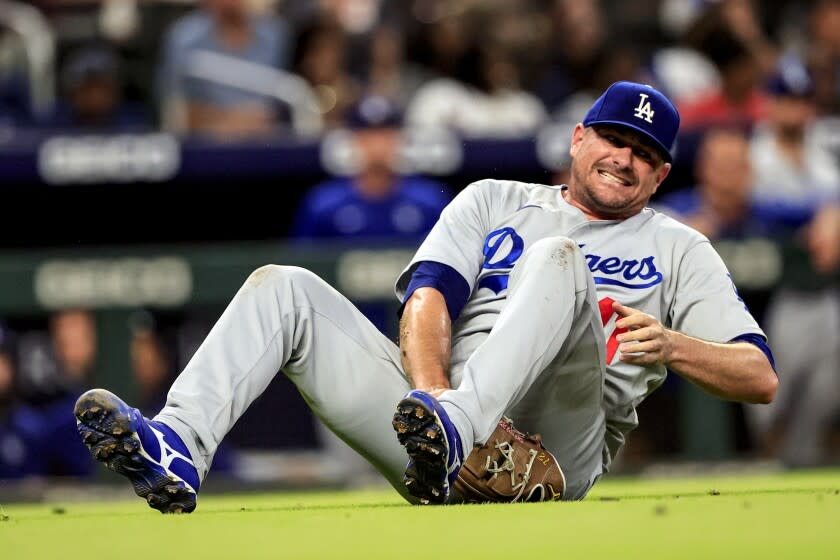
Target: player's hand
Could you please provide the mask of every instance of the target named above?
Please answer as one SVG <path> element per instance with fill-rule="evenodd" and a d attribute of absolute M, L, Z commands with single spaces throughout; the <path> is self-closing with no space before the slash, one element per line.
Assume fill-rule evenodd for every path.
<path fill-rule="evenodd" d="M 657 365 L 666 363 L 670 355 L 671 347 L 670 332 L 653 316 L 636 309 L 614 302 L 613 309 L 620 316 L 616 323 L 616 328 L 627 328 L 627 332 L 617 335 L 617 339 L 620 344 L 618 348 L 621 353 L 619 360 L 623 362 L 640 365 Z"/>
<path fill-rule="evenodd" d="M 830 273 L 840 266 L 840 207 L 830 206 L 820 210 L 806 229 L 806 239 L 810 252 L 812 264 L 817 272 L 824 274 Z"/>

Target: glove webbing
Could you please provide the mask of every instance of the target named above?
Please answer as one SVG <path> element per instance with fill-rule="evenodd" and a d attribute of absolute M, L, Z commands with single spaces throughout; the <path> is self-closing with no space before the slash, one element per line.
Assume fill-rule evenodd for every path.
<path fill-rule="evenodd" d="M 514 450 L 512 446 L 509 442 L 505 442 L 499 443 L 497 439 L 494 448 L 499 450 L 505 460 L 500 467 L 496 461 L 492 461 L 491 467 L 491 458 L 487 456 L 485 467 L 488 472 L 493 473 L 494 477 L 505 471 L 510 472 L 512 490 L 518 490 L 517 495 L 510 501 L 514 502 L 518 501 L 525 489 L 527 484 L 530 480 L 532 467 L 537 455 L 537 451 L 533 449 L 529 450 L 529 460 L 525 468 L 522 480 L 516 484 L 515 471 L 515 463 L 513 459 Z"/>

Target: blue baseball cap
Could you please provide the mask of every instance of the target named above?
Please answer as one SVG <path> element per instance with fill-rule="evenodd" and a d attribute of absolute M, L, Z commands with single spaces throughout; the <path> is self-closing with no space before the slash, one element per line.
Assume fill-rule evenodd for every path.
<path fill-rule="evenodd" d="M 355 130 L 377 128 L 400 128 L 402 124 L 402 112 L 394 101 L 382 95 L 367 95 L 351 107 L 346 118 L 346 123 L 348 127 Z"/>
<path fill-rule="evenodd" d="M 620 81 L 611 85 L 595 102 L 585 116 L 582 124 L 587 127 L 600 124 L 609 125 L 617 125 L 635 130 L 647 138 L 662 151 L 666 161 L 671 162 L 673 158 L 672 152 L 679 127 L 680 119 L 678 111 L 666 96 L 651 86 L 627 81 Z"/>
<path fill-rule="evenodd" d="M 812 98 L 816 90 L 812 75 L 806 66 L 797 57 L 786 55 L 780 59 L 774 72 L 767 82 L 767 92 L 776 97 L 790 97 L 804 99 Z"/>

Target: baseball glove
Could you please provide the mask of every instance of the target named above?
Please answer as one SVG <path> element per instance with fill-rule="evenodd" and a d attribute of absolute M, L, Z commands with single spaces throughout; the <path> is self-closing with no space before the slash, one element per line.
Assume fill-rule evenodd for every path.
<path fill-rule="evenodd" d="M 483 446 L 475 447 L 462 466 L 454 486 L 465 502 L 519 502 L 556 501 L 562 499 L 565 489 L 564 475 L 555 457 L 543 447 L 540 435 L 523 433 L 515 429 L 511 420 L 503 417 L 495 430 Z"/>

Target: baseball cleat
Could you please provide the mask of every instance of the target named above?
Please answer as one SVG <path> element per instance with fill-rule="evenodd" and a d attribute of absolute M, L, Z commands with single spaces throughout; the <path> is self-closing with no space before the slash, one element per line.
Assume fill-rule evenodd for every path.
<path fill-rule="evenodd" d="M 422 504 L 441 504 L 447 501 L 451 487 L 457 477 L 463 461 L 463 457 L 459 435 L 444 409 L 434 397 L 424 391 L 414 390 L 406 394 L 397 406 L 392 423 L 400 444 L 405 447 L 410 459 L 406 467 L 405 475 L 403 480 L 410 494 L 418 498 Z"/>
<path fill-rule="evenodd" d="M 146 499 L 150 507 L 165 513 L 189 513 L 195 509 L 198 489 L 200 484 L 199 477 L 189 452 L 180 437 L 167 425 L 144 418 L 139 410 L 130 407 L 115 395 L 103 389 L 93 389 L 80 396 L 74 408 L 78 431 L 95 459 L 130 480 L 137 495 Z"/>

